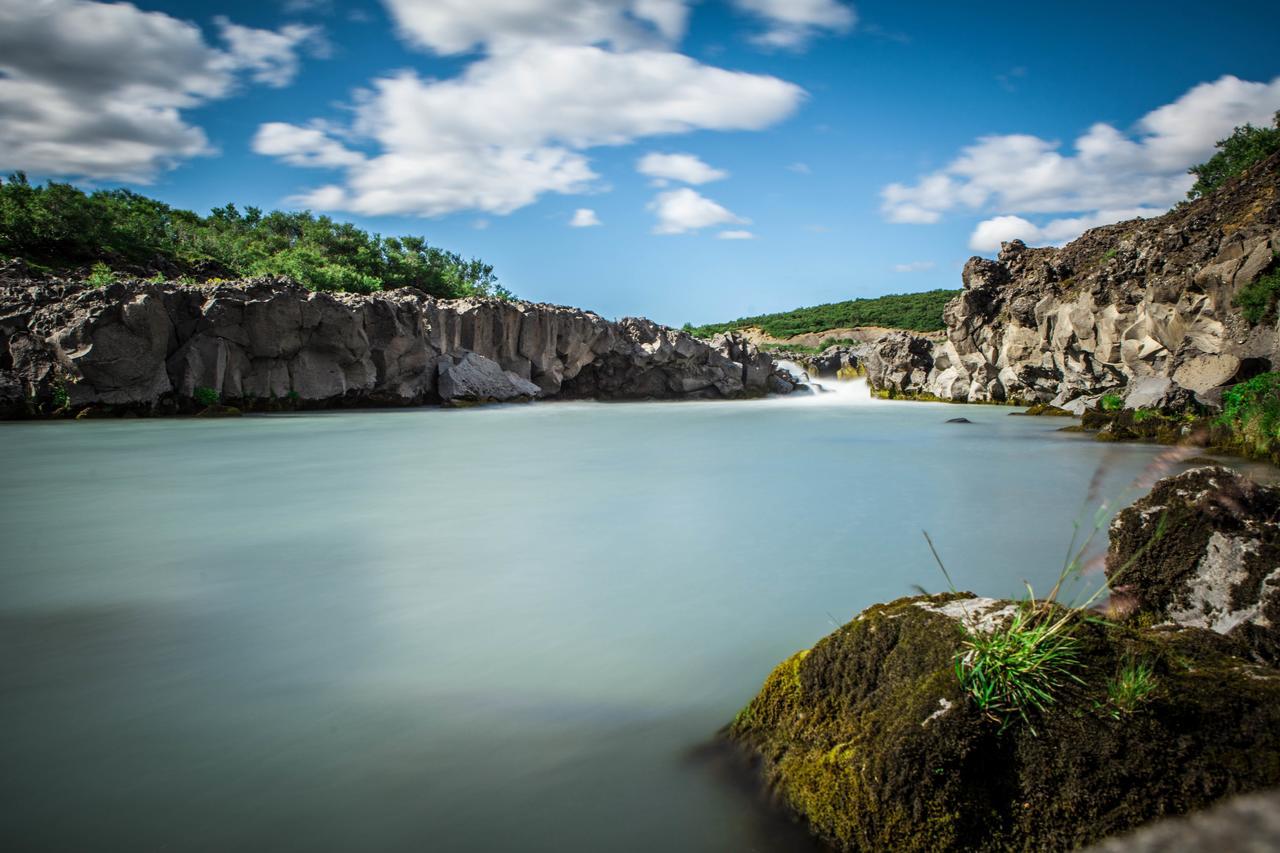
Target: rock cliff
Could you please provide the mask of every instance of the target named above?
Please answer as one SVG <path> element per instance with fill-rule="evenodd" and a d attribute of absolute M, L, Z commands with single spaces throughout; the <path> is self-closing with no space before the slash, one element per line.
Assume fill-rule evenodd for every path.
<path fill-rule="evenodd" d="M 1193 400 L 1215 406 L 1223 386 L 1280 366 L 1280 340 L 1273 316 L 1254 326 L 1241 313 L 1236 301 L 1243 290 L 1277 267 L 1276 253 L 1280 251 L 1280 153 L 1259 164 L 1213 194 L 1153 219 L 1128 221 L 1091 230 L 1062 248 L 1027 248 L 1020 240 L 1004 244 L 996 260 L 974 257 L 964 266 L 962 293 L 945 307 L 946 337 L 941 343 L 901 332 L 883 337 L 866 359 L 870 384 L 883 395 L 975 402 L 1050 403 L 1079 411 L 1106 393 L 1124 395 L 1126 406 L 1177 408 Z"/>
<path fill-rule="evenodd" d="M 206 286 L 134 281 L 93 288 L 81 283 L 37 281 L 11 265 L 0 278 L 0 414 L 12 417 L 42 412 L 98 410 L 146 413 L 191 410 L 201 398 L 253 408 L 399 405 L 560 397 L 594 397 L 604 399 L 738 397 L 790 391 L 794 384 L 753 346 L 736 336 L 720 336 L 708 343 L 640 318 L 611 322 L 589 312 L 557 306 L 494 300 L 440 301 L 410 288 L 368 295 L 311 292 L 284 280 L 264 279 Z"/>

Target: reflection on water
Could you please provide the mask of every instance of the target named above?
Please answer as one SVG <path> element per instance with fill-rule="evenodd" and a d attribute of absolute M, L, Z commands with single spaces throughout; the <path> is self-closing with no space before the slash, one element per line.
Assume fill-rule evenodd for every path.
<path fill-rule="evenodd" d="M 832 395 L 748 403 L 594 405 L 570 403 L 468 410 L 313 414 L 209 422 L 189 420 L 0 425 L 0 668 L 3 672 L 0 845 L 7 849 L 728 851 L 805 849 L 802 834 L 776 822 L 699 751 L 756 690 L 772 665 L 873 602 L 943 585 L 919 534 L 928 528 L 961 588 L 1015 595 L 1025 577 L 1042 589 L 1053 575 L 1096 464 L 1108 453 L 1106 490 L 1116 495 L 1158 450 L 1110 447 L 1055 433 L 1061 420 L 1008 417 L 1001 407 L 966 408 L 973 425 L 944 425 L 956 410 L 941 405 L 873 403 L 853 384 Z"/>

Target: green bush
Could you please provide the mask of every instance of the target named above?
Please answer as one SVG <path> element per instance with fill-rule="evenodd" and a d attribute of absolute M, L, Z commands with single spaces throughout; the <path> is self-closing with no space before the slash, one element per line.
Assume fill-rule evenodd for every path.
<path fill-rule="evenodd" d="M 1123 406 L 1123 398 L 1114 394 L 1105 394 L 1100 401 L 1100 407 L 1105 411 L 1119 411 Z"/>
<path fill-rule="evenodd" d="M 1259 277 L 1241 289 L 1235 297 L 1235 304 L 1241 309 L 1241 313 L 1253 326 L 1272 316 L 1280 293 L 1280 269 L 1275 269 L 1269 273 Z"/>
<path fill-rule="evenodd" d="M 787 338 L 795 335 L 822 332 L 832 329 L 877 326 L 923 332 L 936 331 L 945 328 L 942 315 L 944 306 L 958 294 L 958 290 L 934 290 L 920 293 L 888 295 L 870 299 L 860 299 L 796 309 L 788 312 L 740 318 L 731 322 L 694 327 L 686 323 L 685 329 L 698 337 L 707 337 L 722 332 L 749 327 L 757 327 L 773 338 Z"/>
<path fill-rule="evenodd" d="M 509 299 L 510 293 L 498 283 L 491 265 L 428 245 L 421 236 L 383 237 L 311 212 L 264 212 L 251 206 L 242 212 L 230 204 L 203 217 L 126 190 L 98 190 L 88 194 L 69 184 L 50 182 L 40 187 L 32 185 L 19 172 L 0 182 L 0 256 L 19 257 L 34 265 L 62 270 L 95 263 L 145 277 L 156 272 L 183 282 L 260 275 L 287 275 L 309 289 L 366 292 L 412 286 L 439 297 L 492 296 Z"/>
<path fill-rule="evenodd" d="M 208 387 L 199 387 L 195 389 L 194 396 L 195 401 L 201 405 L 207 407 L 218 405 L 220 401 L 220 395 L 215 389 Z"/>
<path fill-rule="evenodd" d="M 1187 195 L 1189 199 L 1198 198 L 1213 191 L 1254 164 L 1280 150 L 1280 110 L 1275 115 L 1272 128 L 1259 128 L 1248 124 L 1235 128 L 1231 136 L 1216 143 L 1217 152 L 1207 162 L 1189 168 L 1189 173 L 1196 176 L 1197 180 Z"/>
<path fill-rule="evenodd" d="M 90 274 L 86 279 L 86 283 L 94 287 L 102 287 L 116 282 L 116 275 L 107 264 L 100 261 L 92 266 Z"/>
<path fill-rule="evenodd" d="M 1217 422 L 1231 431 L 1233 439 L 1243 451 L 1252 455 L 1270 456 L 1280 444 L 1280 372 L 1268 372 L 1233 386 L 1223 393 L 1223 409 Z"/>

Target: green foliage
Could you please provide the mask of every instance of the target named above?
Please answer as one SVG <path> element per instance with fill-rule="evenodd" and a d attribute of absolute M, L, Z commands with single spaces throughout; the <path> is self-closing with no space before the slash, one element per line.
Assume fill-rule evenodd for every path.
<path fill-rule="evenodd" d="M 220 401 L 220 396 L 215 389 L 208 387 L 199 387 L 195 389 L 194 396 L 195 401 L 201 405 L 207 407 L 218 405 Z"/>
<path fill-rule="evenodd" d="M 94 287 L 102 287 L 116 282 L 116 275 L 107 264 L 100 261 L 94 264 L 89 275 L 86 279 L 86 283 Z"/>
<path fill-rule="evenodd" d="M 214 209 L 206 218 L 126 190 L 98 190 L 88 194 L 69 184 L 52 182 L 33 187 L 20 172 L 0 182 L 0 256 L 20 257 L 33 264 L 65 269 L 97 262 L 118 270 L 164 273 L 183 281 L 263 275 L 287 275 L 310 289 L 365 292 L 411 286 L 440 297 L 487 296 L 510 298 L 511 293 L 498 284 L 491 265 L 431 246 L 420 236 L 384 237 L 308 212 L 264 212 L 251 206 L 241 213 L 233 204 Z"/>
<path fill-rule="evenodd" d="M 1272 128 L 1259 128 L 1248 124 L 1235 128 L 1231 136 L 1216 143 L 1218 151 L 1207 162 L 1189 168 L 1189 173 L 1196 176 L 1197 180 L 1187 194 L 1189 199 L 1196 199 L 1213 191 L 1254 164 L 1280 150 L 1280 110 L 1275 115 Z"/>
<path fill-rule="evenodd" d="M 1242 315 L 1254 326 L 1273 314 L 1280 294 L 1280 269 L 1273 269 L 1270 273 L 1260 276 L 1240 290 L 1235 297 L 1235 304 L 1241 308 Z M 1280 256 L 1273 254 L 1273 259 Z"/>
<path fill-rule="evenodd" d="M 70 394 L 69 389 L 65 380 L 59 379 L 52 384 L 51 391 L 51 397 L 54 409 L 59 412 L 67 409 L 70 405 Z"/>
<path fill-rule="evenodd" d="M 1007 623 L 990 632 L 968 630 L 955 660 L 955 670 L 962 687 L 982 712 L 1000 724 L 1001 732 L 1018 719 L 1030 725 L 1029 711 L 1044 712 L 1054 703 L 1056 694 L 1069 683 L 1084 684 L 1075 670 L 1080 666 L 1079 642 L 1071 632 L 1072 613 L 1061 614 L 1032 601 L 1024 603 Z"/>
<path fill-rule="evenodd" d="M 861 299 L 797 309 L 788 312 L 741 318 L 728 323 L 712 324 L 697 327 L 687 326 L 686 330 L 699 337 L 707 337 L 722 332 L 749 327 L 757 327 L 773 338 L 784 338 L 834 329 L 864 326 L 879 326 L 925 332 L 944 329 L 942 311 L 947 302 L 960 292 L 952 290 L 935 290 L 921 293 L 888 295 L 871 299 Z"/>
<path fill-rule="evenodd" d="M 1280 372 L 1268 372 L 1231 387 L 1223 395 L 1223 410 L 1218 419 L 1219 425 L 1229 428 L 1244 451 L 1253 455 L 1267 457 L 1280 446 Z"/>
<path fill-rule="evenodd" d="M 1149 698 L 1156 688 L 1156 681 L 1153 664 L 1149 661 L 1129 658 L 1124 660 L 1117 674 L 1107 685 L 1108 705 L 1108 713 L 1115 718 L 1131 713 L 1141 704 Z"/>
<path fill-rule="evenodd" d="M 1123 398 L 1114 394 L 1106 394 L 1101 398 L 1100 403 L 1101 408 L 1105 411 L 1119 411 L 1123 406 Z"/>

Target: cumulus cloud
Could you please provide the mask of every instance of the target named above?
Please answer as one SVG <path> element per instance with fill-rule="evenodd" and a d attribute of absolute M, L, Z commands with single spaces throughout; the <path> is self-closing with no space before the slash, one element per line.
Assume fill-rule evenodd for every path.
<path fill-rule="evenodd" d="M 655 185 L 664 185 L 669 181 L 698 185 L 722 179 L 728 176 L 728 172 L 712 167 L 694 155 L 678 153 L 674 154 L 663 154 L 654 152 L 643 156 L 637 163 L 636 168 L 639 173 L 652 177 Z"/>
<path fill-rule="evenodd" d="M 740 9 L 761 19 L 766 23 L 767 29 L 752 39 L 755 43 L 768 48 L 794 49 L 801 48 L 814 37 L 824 31 L 839 33 L 847 32 L 855 25 L 857 18 L 853 8 L 834 0 L 733 0 L 733 4 Z"/>
<path fill-rule="evenodd" d="M 220 27 L 227 46 L 224 50 L 210 46 L 197 26 L 158 12 L 145 12 L 128 3 L 103 3 L 86 0 L 0 0 L 0 170 L 20 169 L 48 175 L 147 182 L 184 159 L 212 153 L 205 132 L 187 121 L 181 111 L 231 95 L 241 72 L 269 85 L 285 85 L 297 71 L 296 50 L 320 37 L 317 29 L 295 26 L 276 32 L 239 27 L 226 20 Z"/>
<path fill-rule="evenodd" d="M 214 19 L 222 38 L 228 45 L 233 64 L 237 67 L 248 71 L 253 81 L 279 89 L 292 82 L 300 68 L 299 50 L 305 48 L 318 57 L 330 56 L 330 47 L 320 27 L 290 23 L 277 31 L 251 28 L 235 24 L 225 17 L 220 16 Z"/>
<path fill-rule="evenodd" d="M 1143 207 L 1134 208 L 1101 210 L 1082 216 L 1051 219 L 1043 225 L 1038 225 L 1020 216 L 1014 215 L 1001 215 L 981 221 L 972 233 L 969 243 L 972 249 L 984 252 L 998 251 L 1001 243 L 1018 238 L 1031 245 L 1058 244 L 1071 240 L 1089 228 L 1135 218 L 1148 218 L 1165 212 L 1165 208 Z"/>
<path fill-rule="evenodd" d="M 652 233 L 663 235 L 668 235 L 694 232 L 711 226 L 735 224 L 749 224 L 749 220 L 739 217 L 718 203 L 689 188 L 681 188 L 658 194 L 648 206 L 658 219 Z"/>
<path fill-rule="evenodd" d="M 409 70 L 374 82 L 354 105 L 356 119 L 348 134 L 320 131 L 324 143 L 309 132 L 321 126 L 264 125 L 254 142 L 254 150 L 299 165 L 345 167 L 343 182 L 324 185 L 297 200 L 318 209 L 341 209 L 368 215 L 391 214 L 439 215 L 469 208 L 503 215 L 531 203 L 545 193 L 579 193 L 589 190 L 597 177 L 583 151 L 598 146 L 627 144 L 645 137 L 703 130 L 754 130 L 766 127 L 792 114 L 804 96 L 803 89 L 774 77 L 718 69 L 673 52 L 642 50 L 620 53 L 594 46 L 535 43 L 523 49 L 476 60 L 454 79 L 425 80 Z M 367 156 L 349 146 L 347 136 L 368 142 L 377 152 Z"/>
<path fill-rule="evenodd" d="M 1193 181 L 1186 169 L 1212 155 L 1215 141 L 1228 135 L 1235 126 L 1249 122 L 1266 125 L 1280 104 L 1280 76 L 1268 83 L 1245 81 L 1230 75 L 1194 87 L 1175 101 L 1143 116 L 1129 134 L 1104 123 L 1096 123 L 1075 140 L 1072 151 L 1063 153 L 1061 143 L 1023 134 L 984 137 L 967 147 L 943 169 L 920 177 L 914 185 L 893 183 L 882 190 L 882 210 L 889 222 L 932 223 L 953 210 L 986 210 L 1000 214 L 981 223 L 970 240 L 974 248 L 998 246 L 1000 234 L 1037 242 L 1063 242 L 1086 228 L 1134 215 L 1150 215 L 1161 212 L 1183 197 Z M 1038 214 L 1068 214 L 1038 226 L 1025 217 Z"/>
<path fill-rule="evenodd" d="M 751 240 L 756 239 L 756 235 L 752 231 L 740 230 L 725 230 L 718 233 L 716 238 L 726 240 Z"/>
<path fill-rule="evenodd" d="M 600 226 L 603 224 L 593 209 L 585 208 L 576 209 L 570 222 L 570 226 L 576 228 L 583 228 Z"/>
<path fill-rule="evenodd" d="M 933 269 L 937 264 L 933 261 L 915 261 L 913 262 L 895 264 L 892 270 L 896 273 L 910 273 L 926 271 Z"/>
<path fill-rule="evenodd" d="M 523 48 L 532 43 L 583 45 L 609 45 L 621 49 L 656 47 L 677 42 L 684 32 L 688 13 L 686 0 L 469 0 L 383 0 L 403 36 L 413 44 L 443 55 L 461 54 L 483 47 L 493 53 Z"/>

